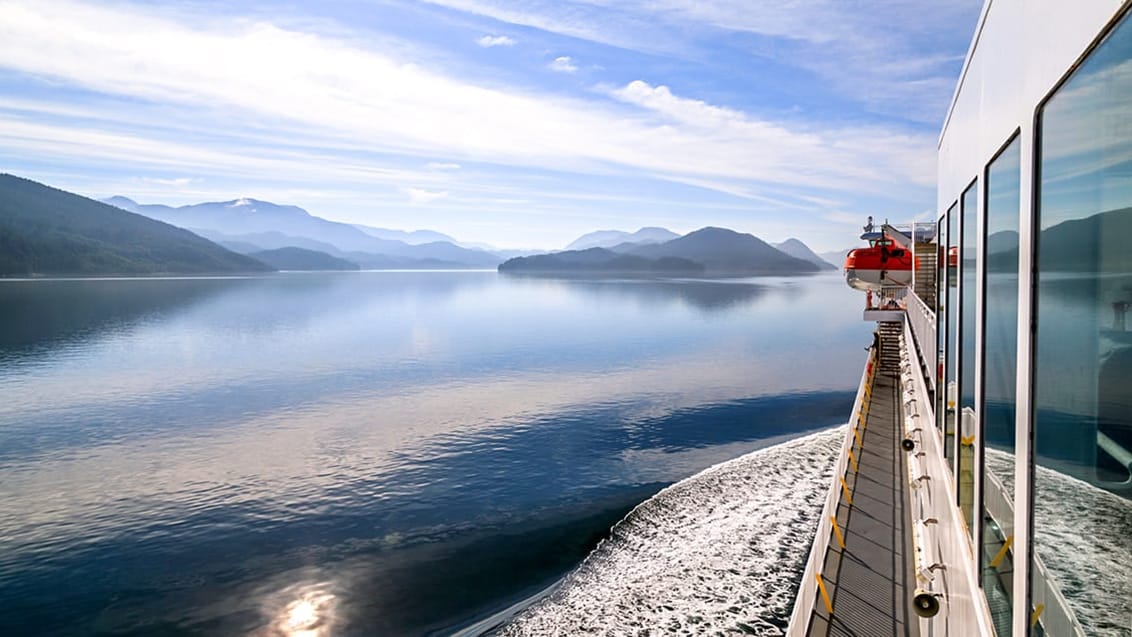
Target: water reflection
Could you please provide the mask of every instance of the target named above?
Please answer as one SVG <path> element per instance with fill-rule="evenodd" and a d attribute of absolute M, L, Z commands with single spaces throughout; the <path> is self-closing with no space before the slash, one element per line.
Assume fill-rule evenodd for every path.
<path fill-rule="evenodd" d="M 507 278 L 530 285 L 553 285 L 576 289 L 599 298 L 632 299 L 646 306 L 658 306 L 681 304 L 707 312 L 724 311 L 754 302 L 768 294 L 789 294 L 797 290 L 798 286 L 783 283 L 781 279 L 764 282 L 754 279 L 709 280 L 591 278 L 542 276 L 526 274 L 504 274 Z"/>
<path fill-rule="evenodd" d="M 266 635 L 272 635 L 280 637 L 323 637 L 333 634 L 336 622 L 338 599 L 332 591 L 335 587 L 329 582 L 320 582 L 313 584 L 298 584 L 285 588 L 272 598 L 265 601 L 265 612 L 271 619 Z M 278 603 L 284 600 L 290 600 L 282 608 L 278 608 Z"/>
<path fill-rule="evenodd" d="M 415 635 L 472 619 L 547 583 L 580 560 L 619 516 L 666 483 L 770 440 L 841 421 L 849 408 L 869 330 L 854 311 L 859 299 L 837 277 L 751 282 L 518 282 L 487 273 L 351 273 L 192 283 L 184 299 L 134 282 L 74 282 L 99 310 L 0 348 L 13 363 L 0 369 L 0 596 L 0 624 L 62 634 L 104 632 L 351 632 Z M 21 289 L 47 312 L 61 292 L 42 284 Z M 15 287 L 4 302 L 21 303 Z M 132 311 L 115 316 L 118 301 Z"/>

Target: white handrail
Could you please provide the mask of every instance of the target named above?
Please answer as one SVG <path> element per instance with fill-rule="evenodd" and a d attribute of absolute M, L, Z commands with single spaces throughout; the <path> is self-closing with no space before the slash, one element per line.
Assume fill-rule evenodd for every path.
<path fill-rule="evenodd" d="M 906 312 L 916 344 L 916 349 L 927 372 L 926 379 L 929 387 L 934 392 L 936 388 L 937 360 L 937 344 L 935 312 L 927 306 L 921 298 L 913 292 L 906 296 Z"/>
<path fill-rule="evenodd" d="M 818 589 L 817 576 L 824 563 L 832 532 L 831 516 L 836 515 L 841 496 L 840 481 L 845 474 L 848 466 L 848 455 L 854 440 L 853 432 L 857 425 L 866 386 L 869 379 L 869 362 L 876 364 L 873 358 L 875 352 L 871 347 L 869 356 L 863 369 L 861 378 L 843 443 L 836 461 L 831 481 L 818 523 L 811 549 L 798 591 L 786 633 L 787 637 L 804 637 L 807 633 L 812 612 L 817 601 Z"/>

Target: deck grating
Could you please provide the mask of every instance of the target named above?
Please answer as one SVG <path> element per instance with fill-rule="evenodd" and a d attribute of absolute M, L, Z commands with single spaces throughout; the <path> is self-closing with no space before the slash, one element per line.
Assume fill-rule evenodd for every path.
<path fill-rule="evenodd" d="M 846 546 L 842 549 L 834 536 L 830 542 L 822 572 L 834 609 L 831 617 L 819 596 L 813 612 L 808 634 L 817 637 L 830 635 L 867 637 L 892 636 L 911 637 L 919 635 L 918 622 L 909 620 L 910 585 L 914 585 L 910 566 L 903 557 L 910 548 L 909 525 L 906 502 L 904 455 L 900 448 L 899 383 L 895 367 L 887 357 L 882 356 L 880 368 L 875 376 L 863 440 L 863 448 L 853 447 L 860 465 L 856 475 L 850 467 L 846 480 L 852 495 L 852 507 L 842 500 L 837 512 L 837 521 L 843 530 Z M 899 332 L 881 327 L 881 351 L 895 351 L 899 346 Z"/>

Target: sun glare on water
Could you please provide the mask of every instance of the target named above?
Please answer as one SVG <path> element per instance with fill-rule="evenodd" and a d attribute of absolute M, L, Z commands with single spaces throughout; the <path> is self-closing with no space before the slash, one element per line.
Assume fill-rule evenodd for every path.
<path fill-rule="evenodd" d="M 313 603 L 308 600 L 301 600 L 293 605 L 287 612 L 286 626 L 294 630 L 305 630 L 313 627 L 319 622 L 319 616 Z"/>
<path fill-rule="evenodd" d="M 337 600 L 335 595 L 315 587 L 315 591 L 309 588 L 305 591 L 289 591 L 291 601 L 281 608 L 277 606 L 270 634 L 286 637 L 323 637 L 330 634 L 334 623 Z"/>

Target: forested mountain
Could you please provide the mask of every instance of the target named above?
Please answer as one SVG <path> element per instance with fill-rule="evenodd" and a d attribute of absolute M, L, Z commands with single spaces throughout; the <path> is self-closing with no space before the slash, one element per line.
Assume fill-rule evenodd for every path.
<path fill-rule="evenodd" d="M 498 269 L 502 272 L 523 273 L 553 273 L 558 274 L 581 273 L 630 274 L 700 274 L 704 269 L 702 265 L 685 259 L 665 257 L 655 259 L 619 253 L 603 248 L 591 248 L 584 250 L 573 250 L 541 255 L 513 258 L 500 265 Z"/>
<path fill-rule="evenodd" d="M 254 259 L 228 250 L 191 232 L 87 198 L 9 174 L 0 174 L 0 275 L 24 275 L 199 273 L 270 271 L 271 267 Z"/>
<path fill-rule="evenodd" d="M 616 250 L 597 248 L 567 251 L 512 259 L 500 265 L 499 270 L 506 272 L 553 272 L 604 273 L 629 272 L 667 274 L 745 275 L 760 274 L 804 274 L 820 271 L 817 264 L 790 256 L 751 235 L 738 233 L 728 229 L 708 227 L 663 243 L 634 245 L 623 243 L 615 246 Z"/>
<path fill-rule="evenodd" d="M 286 247 L 276 249 L 253 252 L 247 255 L 280 270 L 307 271 L 332 271 L 359 270 L 360 266 L 353 262 L 335 257 L 323 252 L 294 247 Z"/>
<path fill-rule="evenodd" d="M 730 274 L 794 274 L 818 272 L 819 268 L 816 264 L 787 255 L 754 236 L 723 228 L 707 227 L 665 243 L 636 246 L 626 253 L 650 258 L 673 257 L 685 259 L 702 264 L 707 272 Z"/>

